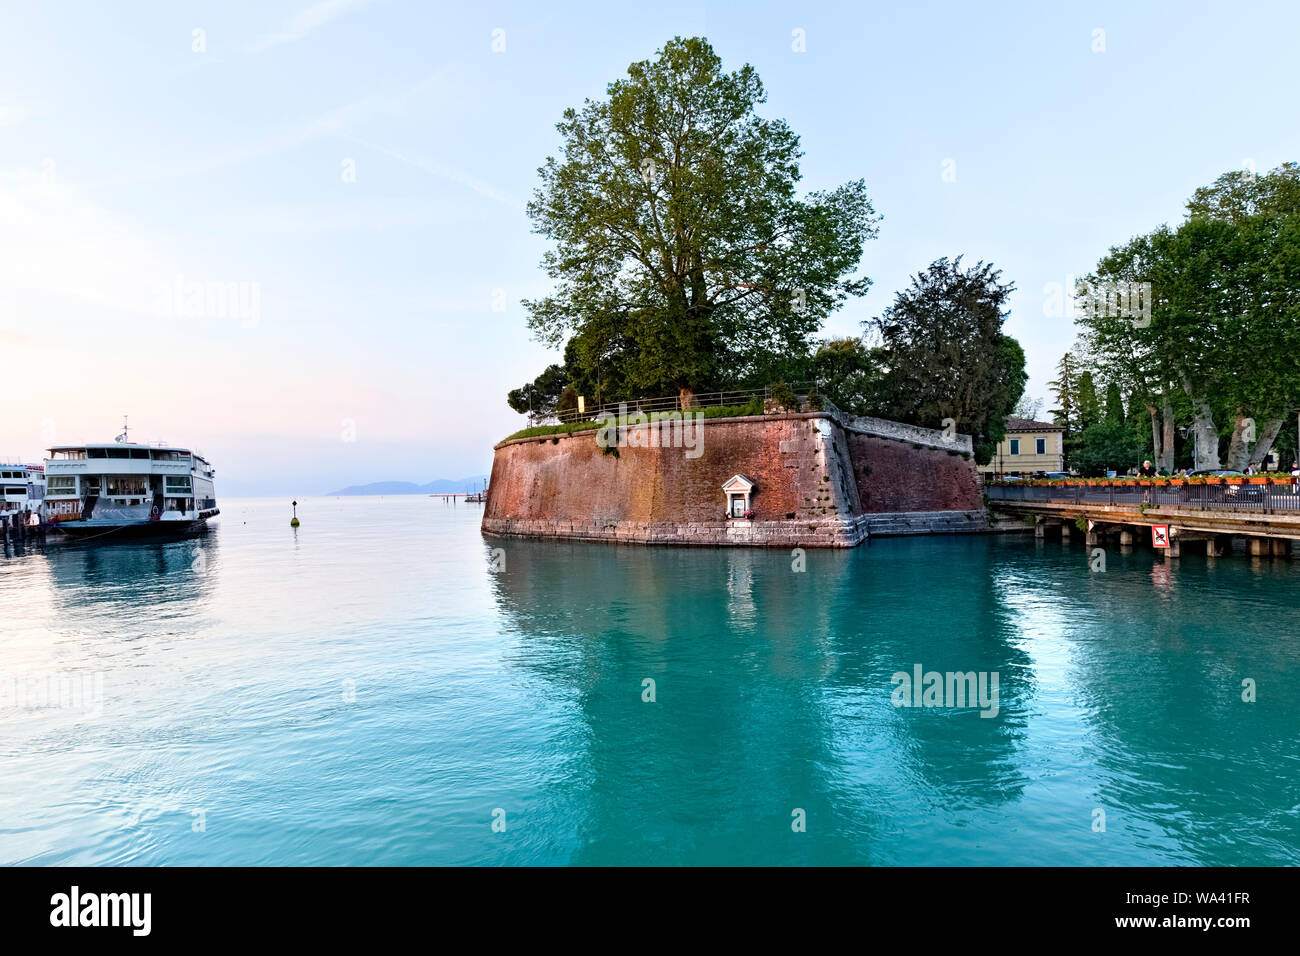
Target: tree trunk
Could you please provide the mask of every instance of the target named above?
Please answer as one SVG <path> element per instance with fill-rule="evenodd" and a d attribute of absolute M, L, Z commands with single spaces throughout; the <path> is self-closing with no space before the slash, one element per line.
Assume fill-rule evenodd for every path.
<path fill-rule="evenodd" d="M 1193 428 L 1196 453 L 1195 460 L 1197 469 L 1220 469 L 1219 440 L 1218 433 L 1213 421 L 1213 414 L 1207 402 L 1194 400 L 1193 405 L 1194 413 Z"/>
<path fill-rule="evenodd" d="M 1163 435 L 1162 448 L 1156 462 L 1157 468 L 1164 468 L 1169 474 L 1173 474 L 1175 455 L 1175 418 L 1171 400 L 1166 389 L 1162 396 Z"/>
<path fill-rule="evenodd" d="M 1245 437 L 1245 424 L 1247 419 L 1239 405 L 1235 411 L 1233 431 L 1228 446 L 1225 467 L 1230 470 L 1237 471 L 1244 471 L 1248 462 L 1250 449 Z"/>
<path fill-rule="evenodd" d="M 1208 403 L 1196 394 L 1191 382 L 1187 377 L 1183 375 L 1182 382 L 1183 389 L 1192 401 L 1194 418 L 1193 425 L 1195 448 L 1195 468 L 1199 470 L 1215 470 L 1220 468 L 1219 443 L 1218 432 L 1214 425 L 1212 411 Z"/>
<path fill-rule="evenodd" d="M 694 395 L 693 391 L 690 387 L 684 386 L 679 388 L 679 406 L 682 411 L 686 411 L 692 408 L 694 404 Z"/>
<path fill-rule="evenodd" d="M 1257 467 L 1262 466 L 1264 460 L 1269 454 L 1273 444 L 1285 423 L 1285 419 L 1272 419 L 1265 422 L 1263 429 L 1258 434 L 1258 438 L 1248 463 Z M 1279 468 L 1283 468 L 1285 463 L 1279 462 Z"/>
<path fill-rule="evenodd" d="M 1153 447 L 1153 458 L 1158 462 L 1162 456 L 1162 444 L 1163 430 L 1161 427 L 1160 414 L 1157 408 L 1153 405 L 1147 406 L 1151 420 Z"/>

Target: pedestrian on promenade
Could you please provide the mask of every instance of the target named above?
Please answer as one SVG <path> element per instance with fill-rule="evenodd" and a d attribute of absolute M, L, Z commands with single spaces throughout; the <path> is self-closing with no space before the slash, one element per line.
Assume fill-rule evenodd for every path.
<path fill-rule="evenodd" d="M 1154 478 L 1157 473 L 1150 460 L 1144 460 L 1141 467 L 1137 470 L 1139 478 Z M 1150 487 L 1144 488 L 1143 503 L 1150 503 Z"/>

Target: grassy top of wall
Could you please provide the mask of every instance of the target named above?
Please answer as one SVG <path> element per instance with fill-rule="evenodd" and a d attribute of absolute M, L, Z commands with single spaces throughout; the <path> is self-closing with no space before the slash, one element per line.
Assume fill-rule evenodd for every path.
<path fill-rule="evenodd" d="M 536 438 L 597 429 L 603 421 L 589 420 L 590 421 L 534 426 L 522 429 L 506 437 L 503 441 L 525 438 Z M 696 409 L 691 409 L 692 413 L 702 413 L 705 419 L 733 417 L 759 416 L 763 415 L 763 402 L 761 398 L 755 398 L 746 404 L 733 406 L 715 406 Z"/>

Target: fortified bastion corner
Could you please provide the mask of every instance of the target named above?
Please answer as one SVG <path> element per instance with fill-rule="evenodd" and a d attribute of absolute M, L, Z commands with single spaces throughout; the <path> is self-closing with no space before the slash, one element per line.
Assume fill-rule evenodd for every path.
<path fill-rule="evenodd" d="M 869 536 L 981 532 L 989 530 L 970 436 L 844 413 L 832 410 L 693 420 L 677 431 L 629 418 L 626 425 L 506 440 L 496 446 L 481 530 L 494 535 L 656 544 L 777 547 L 854 547 Z"/>

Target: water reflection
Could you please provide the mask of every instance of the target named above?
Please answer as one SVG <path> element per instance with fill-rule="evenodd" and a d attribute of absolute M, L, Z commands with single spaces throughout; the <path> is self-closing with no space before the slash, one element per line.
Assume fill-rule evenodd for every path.
<path fill-rule="evenodd" d="M 876 847 L 879 815 L 871 804 L 883 799 L 952 806 L 1013 800 L 1025 784 L 1017 752 L 1033 682 L 1026 655 L 1015 647 L 987 577 L 945 583 L 930 570 L 891 568 L 888 549 L 808 552 L 806 572 L 794 571 L 788 551 L 623 549 L 599 545 L 511 541 L 508 570 L 493 581 L 498 601 L 520 644 L 513 662 L 569 698 L 581 723 L 583 773 L 573 786 L 572 800 L 585 802 L 589 833 L 649 834 L 648 843 L 669 859 L 724 858 L 748 862 L 798 859 L 805 852 L 842 862 L 881 861 L 892 851 Z M 917 662 L 930 669 L 1001 673 L 1001 713 L 983 720 L 974 709 L 895 709 L 890 675 Z M 634 847 L 613 841 L 586 845 L 583 862 L 623 859 Z M 816 841 L 791 840 L 791 813 L 802 808 L 823 834 Z"/>
<path fill-rule="evenodd" d="M 55 601 L 64 607 L 79 606 L 86 600 L 104 601 L 119 608 L 128 607 L 134 602 L 153 608 L 160 604 L 195 601 L 214 588 L 219 570 L 219 530 L 214 528 L 203 535 L 172 541 L 150 541 L 84 544 L 72 542 L 46 545 L 44 555 L 54 587 L 52 594 Z"/>

